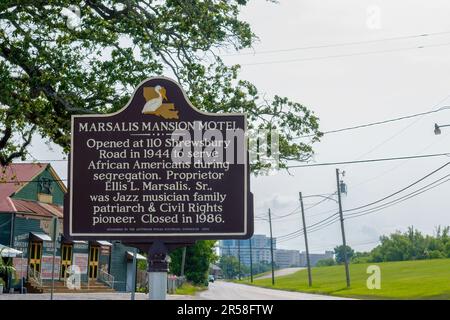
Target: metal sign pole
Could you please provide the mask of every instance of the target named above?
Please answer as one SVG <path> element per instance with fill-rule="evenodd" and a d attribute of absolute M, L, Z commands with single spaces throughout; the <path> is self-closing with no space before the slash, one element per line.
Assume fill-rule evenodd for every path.
<path fill-rule="evenodd" d="M 133 272 L 132 281 L 131 296 L 131 300 L 135 300 L 136 282 L 137 263 L 137 250 L 136 247 L 133 253 Z"/>
<path fill-rule="evenodd" d="M 55 260 L 56 252 L 57 236 L 58 224 L 58 220 L 55 216 L 52 220 L 52 224 L 53 230 L 52 228 L 53 235 L 52 233 L 53 239 L 53 251 L 52 266 L 51 285 L 51 294 L 50 299 L 53 300 L 54 288 L 54 280 Z"/>
<path fill-rule="evenodd" d="M 149 300 L 166 300 L 167 290 L 167 278 L 169 258 L 167 248 L 163 242 L 159 241 L 155 241 L 150 247 L 148 257 L 148 272 L 149 294 Z"/>
<path fill-rule="evenodd" d="M 24 280 L 23 268 L 24 270 L 23 263 L 23 252 L 22 250 L 21 257 L 21 294 L 24 294 L 24 283 L 23 278 Z M 27 270 L 28 266 L 24 269 Z"/>

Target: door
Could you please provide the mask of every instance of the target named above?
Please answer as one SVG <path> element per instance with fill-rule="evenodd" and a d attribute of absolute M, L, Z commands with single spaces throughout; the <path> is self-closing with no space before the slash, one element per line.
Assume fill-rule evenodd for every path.
<path fill-rule="evenodd" d="M 61 278 L 65 280 L 68 275 L 65 271 L 70 270 L 70 267 L 72 263 L 72 245 L 68 244 L 63 244 L 61 248 Z"/>
<path fill-rule="evenodd" d="M 32 242 L 30 246 L 30 254 L 29 265 L 30 269 L 36 272 L 40 272 L 41 268 L 42 245 L 42 242 Z"/>
<path fill-rule="evenodd" d="M 89 261 L 89 278 L 90 280 L 94 280 L 97 279 L 98 274 L 99 256 L 99 247 L 95 246 L 91 246 L 90 248 Z"/>

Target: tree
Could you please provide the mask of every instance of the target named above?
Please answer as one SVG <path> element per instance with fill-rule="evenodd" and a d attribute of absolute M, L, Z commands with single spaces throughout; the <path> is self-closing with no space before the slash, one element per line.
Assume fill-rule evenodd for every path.
<path fill-rule="evenodd" d="M 353 256 L 355 252 L 354 251 L 350 246 L 346 246 L 346 248 L 344 252 L 344 246 L 342 245 L 334 248 L 335 257 L 336 263 L 340 264 L 345 262 L 344 253 L 345 252 L 347 253 L 347 261 L 350 262 L 350 261 Z"/>
<path fill-rule="evenodd" d="M 388 236 L 383 236 L 380 238 L 381 244 L 372 250 L 370 254 L 370 261 L 374 262 L 393 261 L 418 260 L 423 259 L 434 259 L 450 257 L 449 250 L 450 246 L 449 227 L 437 227 L 436 229 L 435 236 L 425 236 L 420 232 L 412 227 L 409 227 L 407 231 L 402 233 L 403 232 L 398 231 Z"/>
<path fill-rule="evenodd" d="M 350 262 L 355 264 L 364 263 L 368 263 L 370 260 L 370 252 L 355 252 L 353 256 L 352 257 Z"/>
<path fill-rule="evenodd" d="M 8 260 L 5 263 L 4 259 L 2 255 L 2 251 L 5 249 L 0 249 L 0 285 L 4 285 L 5 283 L 3 276 L 5 276 L 5 278 L 8 278 L 8 275 L 14 273 L 15 278 L 16 277 L 15 272 L 16 270 L 12 264 L 12 259 L 5 258 Z M 0 294 L 2 293 L 1 291 Z"/>
<path fill-rule="evenodd" d="M 0 165 L 6 165 L 18 158 L 25 159 L 33 136 L 37 133 L 44 139 L 62 146 L 65 152 L 70 152 L 70 117 L 74 114 L 109 113 L 122 108 L 130 98 L 133 89 L 148 76 L 165 75 L 173 77 L 182 85 L 194 105 L 208 112 L 243 112 L 247 114 L 249 129 L 262 128 L 279 131 L 281 168 L 287 160 L 307 160 L 313 155 L 312 144 L 319 140 L 318 118 L 307 107 L 280 96 L 264 97 L 251 82 L 239 78 L 239 65 L 226 66 L 220 57 L 224 50 L 250 48 L 256 39 L 248 23 L 239 20 L 239 11 L 249 0 L 174 0 L 162 1 L 140 0 L 5 0 L 0 2 L 0 109 Z M 196 261 L 191 257 L 194 266 L 201 265 L 201 269 L 186 271 L 196 282 L 210 261 Z M 208 252 L 199 256 L 210 257 L 209 243 L 198 243 L 188 249 L 190 253 L 206 246 Z M 272 165 L 256 162 L 250 168 L 256 174 Z M 68 7 L 80 12 L 80 18 L 68 20 Z M 292 138 L 308 134 L 308 143 Z"/>
<path fill-rule="evenodd" d="M 254 263 L 252 267 L 253 271 L 253 274 L 257 274 L 264 273 L 270 270 L 271 270 L 272 266 L 270 262 L 264 261 L 259 262 L 261 263 Z"/>
<path fill-rule="evenodd" d="M 210 263 L 214 263 L 217 258 L 214 251 L 215 241 L 211 240 L 205 241 L 197 241 L 194 245 L 186 247 L 185 274 L 186 278 L 196 284 L 204 284 L 207 280 Z M 171 273 L 178 275 L 181 273 L 181 264 L 183 247 L 175 250 L 170 254 L 171 262 L 169 265 Z"/>
<path fill-rule="evenodd" d="M 310 158 L 313 152 L 311 144 L 319 139 L 318 118 L 302 104 L 277 96 L 270 99 L 259 93 L 256 87 L 248 81 L 239 78 L 239 65 L 226 66 L 220 57 L 224 50 L 235 50 L 251 47 L 256 38 L 248 23 L 239 20 L 239 11 L 249 0 L 194 0 L 188 1 L 174 0 L 162 1 L 140 0 L 5 0 L 0 3 L 0 133 L 0 164 L 4 165 L 17 158 L 24 158 L 34 133 L 63 147 L 65 152 L 70 152 L 70 118 L 71 114 L 108 113 L 119 109 L 129 100 L 132 89 L 149 76 L 164 74 L 176 78 L 187 91 L 190 99 L 198 107 L 209 112 L 246 112 L 249 122 L 249 128 L 277 129 L 280 134 L 280 160 L 290 159 L 303 160 Z M 68 7 L 80 12 L 80 16 L 68 20 Z M 254 163 L 252 169 L 256 172 L 271 164 Z M 302 135 L 309 135 L 309 142 L 292 139 Z"/>
<path fill-rule="evenodd" d="M 218 264 L 219 266 L 222 270 L 223 276 L 227 279 L 235 279 L 239 274 L 239 262 L 237 258 L 233 256 L 225 255 L 221 256 Z"/>

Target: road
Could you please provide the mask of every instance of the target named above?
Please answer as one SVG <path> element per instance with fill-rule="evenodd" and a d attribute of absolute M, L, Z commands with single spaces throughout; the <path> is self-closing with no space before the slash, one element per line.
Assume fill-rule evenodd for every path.
<path fill-rule="evenodd" d="M 275 277 L 283 276 L 291 274 L 297 272 L 297 271 L 305 269 L 306 268 L 300 267 L 294 267 L 290 268 L 286 268 L 277 270 L 275 270 Z M 268 273 L 268 274 L 255 278 L 256 279 L 260 279 L 271 278 L 271 272 Z"/>
<path fill-rule="evenodd" d="M 227 282 L 221 281 L 217 281 L 214 283 L 210 283 L 208 290 L 199 293 L 195 296 L 177 295 L 168 295 L 167 300 L 335 300 L 344 298 L 295 292 L 269 289 Z M 123 293 L 119 292 L 113 293 L 57 293 L 53 296 L 55 300 L 130 300 L 130 293 Z M 1 294 L 0 300 L 50 300 L 50 294 Z M 136 300 L 147 300 L 149 295 L 141 293 L 136 293 Z"/>
<path fill-rule="evenodd" d="M 344 298 L 322 295 L 311 294 L 279 290 L 269 289 L 252 286 L 221 281 L 217 281 L 213 283 L 210 283 L 208 290 L 198 293 L 195 299 L 206 300 L 347 300 Z"/>

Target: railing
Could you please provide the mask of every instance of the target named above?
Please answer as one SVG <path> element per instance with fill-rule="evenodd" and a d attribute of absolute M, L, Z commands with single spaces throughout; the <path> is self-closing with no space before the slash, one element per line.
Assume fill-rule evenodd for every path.
<path fill-rule="evenodd" d="M 42 289 L 43 285 L 40 273 L 32 268 L 29 268 L 28 272 L 28 276 L 29 280 L 33 281 L 40 289 L 41 287 Z"/>
<path fill-rule="evenodd" d="M 102 270 L 100 270 L 98 279 L 106 284 L 111 288 L 114 289 L 114 276 L 113 276 Z"/>

